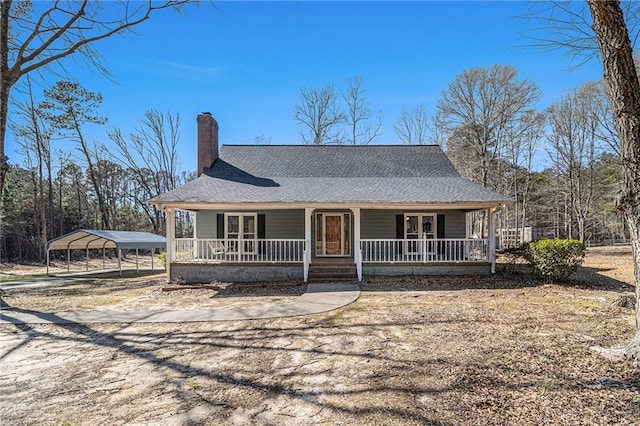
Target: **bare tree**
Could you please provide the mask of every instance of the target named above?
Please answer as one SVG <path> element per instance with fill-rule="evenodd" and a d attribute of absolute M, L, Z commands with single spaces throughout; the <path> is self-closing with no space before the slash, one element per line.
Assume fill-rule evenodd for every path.
<path fill-rule="evenodd" d="M 374 125 L 370 122 L 372 114 L 366 94 L 367 90 L 362 85 L 362 76 L 357 76 L 348 80 L 348 88 L 342 95 L 347 110 L 345 123 L 348 127 L 349 136 L 348 140 L 351 145 L 365 145 L 370 143 L 381 134 L 381 129 L 383 121 L 382 112 L 377 113 Z"/>
<path fill-rule="evenodd" d="M 343 138 L 340 131 L 340 125 L 345 122 L 346 115 L 341 111 L 335 91 L 331 84 L 321 89 L 311 89 L 301 88 L 300 93 L 302 102 L 294 107 L 294 119 L 306 129 L 300 132 L 303 143 L 317 145 L 343 143 Z"/>
<path fill-rule="evenodd" d="M 635 364 L 640 364 L 640 82 L 633 58 L 633 50 L 621 4 L 618 0 L 607 1 L 587 0 L 593 23 L 592 27 L 600 50 L 600 55 L 603 67 L 605 85 L 612 107 L 617 132 L 619 136 L 623 178 L 621 191 L 617 201 L 618 208 L 623 212 L 630 232 L 634 258 L 636 303 L 636 334 L 628 345 L 622 349 L 608 352 L 612 356 L 620 358 L 626 357 L 634 360 Z"/>
<path fill-rule="evenodd" d="M 602 80 L 597 82 L 587 83 L 591 94 L 591 100 L 592 106 L 598 125 L 596 131 L 596 138 L 604 142 L 617 156 L 620 156 L 620 143 L 617 131 L 615 127 L 615 122 L 612 109 Z"/>
<path fill-rule="evenodd" d="M 131 30 L 136 26 L 149 19 L 153 12 L 163 9 L 178 9 L 191 0 L 143 1 L 131 1 L 109 2 L 106 8 L 104 2 L 86 0 L 78 1 L 56 1 L 48 3 L 38 3 L 36 8 L 30 0 L 3 0 L 0 4 L 0 195 L 4 187 L 4 181 L 8 168 L 8 160 L 5 150 L 5 139 L 12 87 L 26 75 L 53 65 L 70 56 L 83 59 L 86 63 L 97 68 L 101 72 L 107 72 L 99 61 L 100 56 L 93 46 L 97 41 Z"/>
<path fill-rule="evenodd" d="M 431 119 L 431 123 L 428 127 L 429 133 L 429 142 L 436 145 L 440 145 L 445 150 L 447 146 L 447 141 L 450 135 L 447 126 L 440 113 L 435 113 Z"/>
<path fill-rule="evenodd" d="M 504 185 L 502 190 L 509 194 L 514 201 L 513 206 L 506 206 L 502 218 L 504 223 L 509 229 L 518 230 L 523 237 L 527 216 L 527 206 L 529 194 L 531 187 L 531 179 L 533 170 L 533 160 L 536 150 L 537 143 L 542 136 L 545 122 L 544 115 L 532 109 L 523 113 L 518 120 L 506 127 L 505 143 L 503 144 L 501 157 L 505 160 L 500 162 L 501 167 L 497 168 L 496 173 L 504 177 Z M 512 244 L 519 244 L 523 242 L 516 237 L 513 241 L 507 241 Z"/>
<path fill-rule="evenodd" d="M 478 181 L 485 187 L 489 186 L 489 173 L 498 158 L 507 136 L 521 120 L 521 116 L 529 111 L 542 94 L 535 84 L 525 79 L 519 80 L 517 71 L 511 66 L 495 65 L 491 68 L 472 68 L 460 74 L 443 93 L 438 103 L 438 109 L 444 123 L 452 131 L 457 128 L 464 128 L 473 144 L 472 145 L 480 162 L 480 174 Z"/>
<path fill-rule="evenodd" d="M 117 152 L 112 153 L 112 159 L 128 169 L 131 175 L 141 190 L 133 194 L 138 207 L 144 211 L 153 227 L 154 232 L 160 233 L 163 222 L 162 212 L 154 206 L 148 204 L 148 200 L 160 194 L 175 189 L 180 182 L 178 174 L 179 160 L 177 149 L 179 139 L 180 119 L 179 115 L 165 114 L 157 110 L 153 109 L 145 112 L 142 124 L 126 137 L 119 129 L 112 130 L 108 135 L 117 148 Z"/>
<path fill-rule="evenodd" d="M 48 240 L 49 230 L 53 222 L 53 189 L 52 184 L 51 143 L 52 130 L 44 122 L 35 102 L 30 80 L 27 75 L 27 82 L 28 96 L 26 101 L 17 104 L 18 112 L 22 119 L 20 123 L 13 121 L 11 128 L 16 138 L 23 147 L 27 155 L 35 151 L 37 161 L 38 177 L 37 183 L 38 197 L 36 208 L 39 214 L 39 222 L 41 239 L 40 260 L 44 260 L 44 248 Z M 47 196 L 48 202 L 45 203 L 45 167 L 47 178 Z"/>
<path fill-rule="evenodd" d="M 595 189 L 596 133 L 599 125 L 597 103 L 593 101 L 598 95 L 594 90 L 594 85 L 588 84 L 574 92 L 563 96 L 561 100 L 553 104 L 548 110 L 550 130 L 548 139 L 550 144 L 551 158 L 558 174 L 566 189 L 568 206 L 568 238 L 574 238 L 573 230 L 576 226 L 577 238 L 584 242 L 587 230 L 587 220 L 590 215 L 594 199 L 596 195 Z"/>
<path fill-rule="evenodd" d="M 272 138 L 263 134 L 259 134 L 261 135 L 256 135 L 253 140 L 255 145 L 270 145 L 272 140 Z"/>
<path fill-rule="evenodd" d="M 422 145 L 427 143 L 429 131 L 428 118 L 424 104 L 420 103 L 420 104 L 410 107 L 403 105 L 400 117 L 398 118 L 393 126 L 396 134 L 402 143 L 413 145 Z"/>

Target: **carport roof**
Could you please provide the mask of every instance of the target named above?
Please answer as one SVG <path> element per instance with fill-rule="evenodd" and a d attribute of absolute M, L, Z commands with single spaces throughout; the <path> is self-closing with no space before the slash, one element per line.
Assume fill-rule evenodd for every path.
<path fill-rule="evenodd" d="M 47 241 L 47 250 L 78 249 L 100 249 L 105 248 L 128 249 L 143 249 L 166 248 L 166 238 L 161 236 L 146 232 L 99 230 L 81 229 Z"/>

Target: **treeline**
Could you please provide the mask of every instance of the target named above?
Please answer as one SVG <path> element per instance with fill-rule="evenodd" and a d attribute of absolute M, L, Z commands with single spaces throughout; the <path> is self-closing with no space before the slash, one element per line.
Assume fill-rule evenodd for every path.
<path fill-rule="evenodd" d="M 46 192 L 41 194 L 37 169 L 17 166 L 11 166 L 7 178 L 4 200 L 4 212 L 1 222 L 0 259 L 4 261 L 38 261 L 44 259 L 44 240 L 80 229 L 104 229 L 102 225 L 102 213 L 95 193 L 85 170 L 76 164 L 67 162 L 56 172 L 51 183 L 45 179 Z M 105 212 L 111 225 L 108 229 L 146 231 L 164 235 L 165 231 L 164 214 L 146 203 L 148 199 L 146 193 L 138 184 L 136 178 L 138 171 L 126 168 L 105 159 L 96 164 L 97 176 L 104 192 Z M 189 214 L 177 215 L 177 235 L 189 235 L 193 226 Z M 183 183 L 193 177 L 183 172 L 176 177 L 176 182 Z M 49 198 L 49 186 L 53 192 Z M 152 173 L 148 178 L 153 179 Z"/>
<path fill-rule="evenodd" d="M 538 109 L 542 93 L 534 82 L 520 78 L 516 69 L 510 66 L 495 65 L 489 68 L 472 68 L 461 73 L 445 89 L 438 100 L 435 111 L 429 115 L 425 104 L 405 105 L 393 125 L 397 140 L 407 144 L 438 144 L 445 147 L 447 154 L 461 174 L 488 188 L 510 196 L 515 202 L 498 212 L 498 229 L 523 236 L 530 226 L 534 238 L 550 237 L 571 238 L 594 242 L 626 240 L 628 235 L 622 217 L 616 209 L 615 201 L 621 175 L 619 143 L 608 99 L 601 82 L 593 82 L 569 91 L 545 109 Z M 348 80 L 346 90 L 337 90 L 331 85 L 318 89 L 301 88 L 301 99 L 294 109 L 294 116 L 301 129 L 302 142 L 317 144 L 355 144 L 370 143 L 381 135 L 382 115 L 372 113 L 362 78 L 356 77 Z M 482 214 L 474 219 L 474 232 L 487 235 L 487 218 Z M 546 164 L 544 170 L 540 171 L 540 164 Z"/>
<path fill-rule="evenodd" d="M 618 140 L 606 95 L 600 83 L 591 83 L 568 92 L 543 111 L 537 109 L 542 94 L 536 84 L 520 77 L 514 67 L 497 65 L 490 68 L 473 68 L 458 75 L 443 92 L 431 116 L 423 104 L 405 105 L 393 128 L 399 141 L 408 144 L 438 143 L 442 145 L 460 173 L 486 187 L 510 196 L 514 201 L 498 213 L 498 229 L 523 231 L 531 226 L 534 239 L 544 237 L 565 237 L 594 242 L 624 240 L 628 235 L 615 203 L 621 172 Z M 27 83 L 25 101 L 18 103 L 10 124 L 12 132 L 22 148 L 23 164 L 10 166 L 4 191 L 0 224 L 0 260 L 43 260 L 46 240 L 80 228 L 141 230 L 165 234 L 164 213 L 147 203 L 153 196 L 169 191 L 193 178 L 193 174 L 179 170 L 178 146 L 180 117 L 153 110 L 147 111 L 136 128 L 130 134 L 113 127 L 101 142 L 87 136 L 108 122 L 99 112 L 102 95 L 85 89 L 75 82 L 61 80 L 38 96 Z M 294 118 L 302 127 L 302 143 L 372 143 L 380 136 L 383 116 L 371 110 L 361 77 L 349 79 L 347 89 L 339 93 L 332 87 L 301 90 L 301 103 L 294 108 Z M 192 228 L 189 214 L 178 216 L 177 235 L 189 235 Z M 480 215 L 474 223 L 477 232 L 487 235 L 486 217 Z M 268 138 L 261 134 L 255 142 L 268 142 Z M 547 165 L 544 171 L 537 167 L 541 162 Z"/>
<path fill-rule="evenodd" d="M 46 240 L 81 228 L 148 231 L 158 234 L 165 234 L 165 214 L 147 201 L 159 194 L 166 192 L 192 179 L 193 175 L 178 169 L 179 161 L 177 150 L 180 122 L 179 117 L 154 110 L 147 111 L 134 131 L 127 135 L 115 127 L 107 133 L 108 142 L 96 141 L 90 136 L 92 126 L 106 125 L 107 120 L 98 114 L 102 96 L 98 93 L 88 91 L 75 82 L 59 81 L 52 88 L 45 90 L 38 103 L 29 83 L 27 101 L 17 104 L 17 112 L 9 126 L 21 148 L 25 164 L 11 166 L 7 175 L 4 189 L 0 222 L 0 260 L 44 260 Z M 188 214 L 178 215 L 177 234 L 189 234 L 192 224 Z"/>
<path fill-rule="evenodd" d="M 618 139 L 606 93 L 599 82 L 588 83 L 581 87 L 569 91 L 541 112 L 533 108 L 540 95 L 536 85 L 526 80 L 519 80 L 514 68 L 496 66 L 490 69 L 474 69 L 465 72 L 449 85 L 438 104 L 437 122 L 440 127 L 439 133 L 446 136 L 447 153 L 461 174 L 489 188 L 510 196 L 514 203 L 498 213 L 498 228 L 525 235 L 524 229 L 530 226 L 532 238 L 572 238 L 587 242 L 604 243 L 629 240 L 623 217 L 615 207 L 622 172 Z M 541 171 L 535 166 L 542 163 L 547 166 Z"/>

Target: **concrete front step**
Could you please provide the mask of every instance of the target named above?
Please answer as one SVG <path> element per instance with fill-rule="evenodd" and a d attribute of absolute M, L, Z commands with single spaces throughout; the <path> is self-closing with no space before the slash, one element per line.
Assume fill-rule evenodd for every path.
<path fill-rule="evenodd" d="M 309 271 L 309 280 L 314 282 L 327 281 L 353 281 L 357 280 L 357 275 L 355 265 L 348 263 L 341 263 L 331 264 L 323 263 L 321 264 L 311 264 Z"/>

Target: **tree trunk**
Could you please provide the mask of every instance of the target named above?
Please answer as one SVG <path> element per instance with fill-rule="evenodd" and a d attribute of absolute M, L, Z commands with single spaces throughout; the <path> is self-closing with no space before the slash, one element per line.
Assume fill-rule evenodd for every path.
<path fill-rule="evenodd" d="M 74 128 L 77 134 L 81 149 L 87 162 L 87 169 L 90 180 L 97 197 L 100 214 L 102 229 L 107 230 L 111 229 L 109 217 L 108 207 L 105 202 L 104 197 L 96 176 L 95 167 L 91 158 L 91 154 L 87 145 L 84 139 L 80 125 L 74 117 Z"/>
<path fill-rule="evenodd" d="M 0 208 L 2 208 L 1 202 L 6 175 L 9 169 L 8 159 L 5 154 L 5 138 L 8 116 L 8 108 L 11 84 L 9 72 L 8 60 L 9 40 L 9 13 L 13 2 L 7 0 L 0 2 Z"/>
<path fill-rule="evenodd" d="M 636 308 L 635 314 L 636 330 L 634 338 L 624 349 L 617 351 L 619 355 L 632 359 L 636 364 L 640 364 L 640 83 L 634 63 L 632 47 L 620 2 L 616 1 L 587 0 L 593 20 L 593 27 L 601 52 L 605 84 L 611 103 L 621 146 L 622 174 L 622 189 L 617 201 L 618 208 L 623 212 L 629 229 L 633 251 L 635 278 Z"/>

